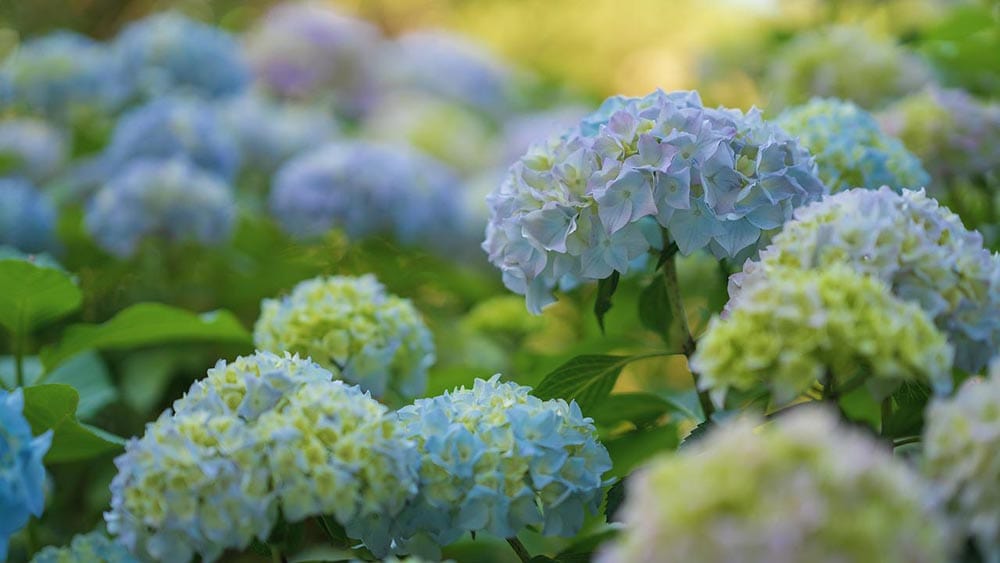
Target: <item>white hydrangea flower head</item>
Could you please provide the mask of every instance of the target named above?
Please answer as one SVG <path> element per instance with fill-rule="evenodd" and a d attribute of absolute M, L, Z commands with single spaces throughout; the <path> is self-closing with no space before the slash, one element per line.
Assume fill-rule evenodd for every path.
<path fill-rule="evenodd" d="M 799 140 L 814 156 L 819 168 L 820 178 L 833 193 L 856 187 L 874 189 L 886 184 L 897 191 L 903 189 L 914 189 L 926 186 L 931 178 L 923 168 L 920 159 L 908 151 L 901 141 L 882 132 L 875 117 L 847 100 L 815 98 L 808 103 L 785 110 L 776 120 L 776 124 Z"/>
<path fill-rule="evenodd" d="M 981 370 L 1000 348 L 1000 257 L 984 248 L 982 236 L 965 228 L 959 217 L 925 194 L 924 190 L 904 190 L 901 194 L 884 187 L 877 190 L 855 189 L 836 194 L 796 211 L 795 216 L 761 253 L 758 261 L 745 264 L 742 272 L 730 277 L 729 296 L 734 299 L 742 286 L 752 283 L 754 278 L 770 278 L 770 272 L 779 267 L 820 268 L 835 264 L 847 264 L 857 272 L 883 280 L 897 297 L 918 303 L 933 319 L 955 348 L 955 366 L 970 372 Z"/>
<path fill-rule="evenodd" d="M 147 426 L 143 437 L 130 439 L 123 454 L 114 460 L 119 472 L 111 483 L 111 510 L 104 514 L 109 532 L 138 557 L 145 560 L 186 562 L 197 553 L 206 562 L 215 561 L 227 549 L 246 549 L 254 537 L 265 541 L 277 518 L 277 502 L 271 490 L 263 443 L 240 418 L 232 414 L 195 411 L 175 415 L 169 410 Z"/>
<path fill-rule="evenodd" d="M 759 429 L 760 419 L 742 418 L 723 424 L 687 450 L 657 458 L 628 481 L 626 500 L 620 514 L 626 523 L 621 536 L 598 553 L 597 563 L 652 563 L 670 561 L 693 563 L 741 562 L 746 563 L 824 563 L 829 562 L 934 563 L 948 560 L 948 539 L 940 519 L 923 500 L 924 484 L 905 464 L 893 458 L 889 449 L 855 430 L 839 426 L 834 415 L 820 407 L 805 407 Z"/>
<path fill-rule="evenodd" d="M 287 297 L 263 300 L 260 315 L 254 329 L 254 342 L 259 349 L 277 352 L 285 351 L 308 357 L 334 373 L 338 378 L 360 386 L 377 397 L 391 396 L 406 399 L 418 396 L 426 389 L 427 372 L 434 361 L 434 345 L 432 335 L 412 302 L 388 293 L 372 274 L 359 277 L 337 276 L 316 278 L 300 282 Z"/>
<path fill-rule="evenodd" d="M 728 389 L 749 390 L 761 384 L 769 388 L 773 400 L 779 404 L 791 402 L 818 383 L 840 388 L 855 386 L 860 376 L 866 382 L 880 382 L 883 389 L 912 379 L 946 391 L 950 389 L 953 351 L 945 336 L 937 330 L 932 320 L 918 305 L 896 298 L 881 280 L 859 274 L 842 263 L 821 269 L 774 268 L 766 279 L 743 288 L 736 301 L 731 301 L 725 317 L 712 319 L 691 360 L 691 369 L 700 374 L 700 384 L 720 405 Z"/>
<path fill-rule="evenodd" d="M 493 264 L 500 268 L 507 288 L 526 296 L 529 309 L 536 312 L 553 300 L 552 291 L 562 279 L 601 280 L 615 272 L 627 273 L 630 263 L 663 241 L 650 239 L 641 223 L 656 220 L 685 255 L 706 247 L 719 257 L 731 257 L 754 249 L 762 234 L 780 227 L 796 207 L 819 198 L 827 190 L 818 178 L 814 162 L 806 150 L 784 132 L 761 119 L 759 112 L 704 108 L 696 92 L 655 92 L 643 98 L 612 97 L 571 132 L 537 145 L 511 167 L 502 184 L 489 196 L 491 216 L 483 246 Z"/>
<path fill-rule="evenodd" d="M 487 381 L 477 379 L 472 389 L 462 388 L 433 398 L 421 399 L 398 411 L 404 434 L 416 442 L 421 458 L 418 496 L 402 513 L 398 523 L 399 544 L 416 535 L 425 535 L 440 546 L 453 542 L 466 532 L 486 531 L 500 537 L 511 537 L 528 526 L 539 526 L 544 535 L 572 536 L 580 530 L 586 512 L 596 512 L 602 500 L 602 487 L 610 482 L 603 475 L 611 469 L 611 459 L 598 440 L 592 420 L 583 416 L 576 404 L 558 400 L 543 401 L 529 394 L 530 388 L 511 382 L 501 382 L 498 375 Z"/>
<path fill-rule="evenodd" d="M 993 362 L 988 377 L 969 379 L 952 398 L 934 400 L 927 411 L 923 438 L 924 470 L 933 483 L 931 498 L 948 513 L 956 527 L 964 536 L 972 538 L 980 553 L 990 563 L 1000 562 L 1000 359 Z"/>

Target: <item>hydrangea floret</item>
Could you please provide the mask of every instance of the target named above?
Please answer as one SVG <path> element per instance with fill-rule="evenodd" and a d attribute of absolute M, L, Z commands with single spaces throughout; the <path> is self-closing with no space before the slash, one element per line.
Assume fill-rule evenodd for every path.
<path fill-rule="evenodd" d="M 231 188 L 218 177 L 203 171 L 181 157 L 167 160 L 139 160 L 129 165 L 94 195 L 87 208 L 85 222 L 87 229 L 101 247 L 119 257 L 130 257 L 137 251 L 141 242 L 147 239 L 165 240 L 168 244 L 193 241 L 210 247 L 228 240 L 235 222 L 235 201 Z"/>
<path fill-rule="evenodd" d="M 700 387 L 709 391 L 716 402 L 722 404 L 726 392 L 731 389 L 746 391 L 760 385 L 767 386 L 775 403 L 783 404 L 796 399 L 819 383 L 828 390 L 854 388 L 866 383 L 884 389 L 912 379 L 946 391 L 950 388 L 953 350 L 925 312 L 916 304 L 898 300 L 881 280 L 857 273 L 844 264 L 817 270 L 775 267 L 764 283 L 755 283 L 743 288 L 735 301 L 730 302 L 724 318 L 717 317 L 710 322 L 691 361 L 692 370 L 700 374 Z"/>
<path fill-rule="evenodd" d="M 969 378 L 953 397 L 933 401 L 927 412 L 923 438 L 923 470 L 932 482 L 931 497 L 937 505 L 947 512 L 956 528 L 965 537 L 970 537 L 980 552 L 989 563 L 1000 561 L 1000 412 L 1000 360 L 994 361 L 987 378 Z"/>
<path fill-rule="evenodd" d="M 583 416 L 575 402 L 556 400 L 543 401 L 529 394 L 530 388 L 511 382 L 501 382 L 498 375 L 488 380 L 477 379 L 472 389 L 463 388 L 432 398 L 420 399 L 398 412 L 404 433 L 417 443 L 421 456 L 419 494 L 403 512 L 398 527 L 402 543 L 417 534 L 424 534 L 439 545 L 449 544 L 467 532 L 485 531 L 501 537 L 512 537 L 528 526 L 538 526 L 545 535 L 571 536 L 580 530 L 586 513 L 596 511 L 602 500 L 602 487 L 610 482 L 604 475 L 611 469 L 611 460 L 604 446 L 598 441 L 592 420 Z"/>
<path fill-rule="evenodd" d="M 598 563 L 682 561 L 692 563 L 740 561 L 744 563 L 878 561 L 886 563 L 930 563 L 948 560 L 948 541 L 939 517 L 928 507 L 922 495 L 926 487 L 917 474 L 893 457 L 889 449 L 857 431 L 837 424 L 835 415 L 813 405 L 788 414 L 759 429 L 760 420 L 748 417 L 728 421 L 683 452 L 659 456 L 627 482 L 626 500 L 619 514 L 626 523 L 621 536 L 597 554 Z"/>
<path fill-rule="evenodd" d="M 663 241 L 649 240 L 640 223 L 655 219 L 685 255 L 706 247 L 719 257 L 732 257 L 755 248 L 763 233 L 780 227 L 798 206 L 817 199 L 825 192 L 810 154 L 782 130 L 762 120 L 759 112 L 704 108 L 696 92 L 655 92 L 643 98 L 611 97 L 575 129 L 536 146 L 511 167 L 502 184 L 489 197 L 491 216 L 483 246 L 493 264 L 501 269 L 506 287 L 527 297 L 528 308 L 536 312 L 553 301 L 552 290 L 565 278 L 597 280 L 628 271 L 629 263 Z"/>
<path fill-rule="evenodd" d="M 898 194 L 886 186 L 877 190 L 857 189 L 842 192 L 796 211 L 795 217 L 760 255 L 759 260 L 745 264 L 743 270 L 730 278 L 730 298 L 754 278 L 771 278 L 771 272 L 778 268 L 822 268 L 834 264 L 847 264 L 857 272 L 883 280 L 897 297 L 918 303 L 933 319 L 955 348 L 955 366 L 970 372 L 981 370 L 1000 348 L 1000 256 L 985 249 L 981 235 L 964 227 L 959 217 L 927 196 L 923 190 L 905 190 Z"/>
<path fill-rule="evenodd" d="M 286 297 L 263 300 L 260 317 L 254 327 L 254 343 L 260 349 L 275 352 L 286 351 L 308 357 L 331 371 L 339 378 L 359 386 L 377 397 L 391 396 L 408 400 L 421 395 L 426 387 L 428 370 L 434 361 L 434 345 L 432 337 L 419 312 L 410 301 L 391 294 L 371 274 L 359 277 L 338 276 L 317 278 L 300 282 Z"/>
<path fill-rule="evenodd" d="M 816 98 L 806 104 L 785 110 L 776 120 L 776 124 L 793 136 L 813 154 L 818 165 L 820 178 L 833 193 L 856 187 L 875 189 L 886 184 L 895 190 L 923 188 L 930 182 L 930 176 L 925 172 L 919 159 L 907 150 L 901 141 L 882 132 L 875 117 L 848 101 Z"/>
<path fill-rule="evenodd" d="M 46 473 L 42 461 L 51 444 L 52 430 L 34 437 L 30 426 L 23 413 L 24 399 L 22 390 L 18 389 L 11 392 L 0 390 L 0 560 L 6 560 L 9 538 L 27 524 L 31 516 L 40 517 L 44 509 Z"/>
<path fill-rule="evenodd" d="M 139 563 L 138 559 L 131 555 L 123 545 L 112 541 L 102 532 L 97 531 L 75 536 L 68 546 L 60 547 L 50 546 L 40 551 L 32 559 L 30 563 Z"/>
<path fill-rule="evenodd" d="M 25 180 L 17 178 L 0 178 L 0 245 L 7 245 L 29 253 L 51 251 L 57 247 L 55 232 L 57 213 L 55 206 L 47 195 Z"/>

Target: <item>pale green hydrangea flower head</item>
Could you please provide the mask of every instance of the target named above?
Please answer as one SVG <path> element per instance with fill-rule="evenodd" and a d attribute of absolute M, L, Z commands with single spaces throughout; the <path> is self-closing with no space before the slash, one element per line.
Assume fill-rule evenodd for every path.
<path fill-rule="evenodd" d="M 829 196 L 821 201 L 796 210 L 795 216 L 761 253 L 758 261 L 745 263 L 743 270 L 730 278 L 729 297 L 735 297 L 743 286 L 758 278 L 770 279 L 775 268 L 822 268 L 834 264 L 846 264 L 857 272 L 883 280 L 897 297 L 920 304 L 955 348 L 955 366 L 970 372 L 979 372 L 1000 348 L 1000 256 L 985 250 L 981 234 L 965 228 L 959 217 L 920 190 L 905 190 L 898 194 L 884 186 L 877 190 L 854 189 Z"/>
<path fill-rule="evenodd" d="M 433 339 L 420 314 L 411 301 L 389 294 L 372 274 L 359 277 L 333 276 L 306 280 L 297 285 L 289 295 L 276 299 L 264 299 L 261 314 L 254 328 L 254 342 L 259 349 L 280 353 L 285 351 L 308 357 L 334 373 L 336 377 L 360 386 L 380 398 L 390 395 L 407 399 L 421 395 L 426 387 L 427 371 L 434 361 Z"/>
<path fill-rule="evenodd" d="M 595 558 L 598 563 L 656 563 L 660 562 L 711 563 L 734 561 L 745 563 L 842 563 L 846 562 L 915 563 L 939 563 L 947 560 L 948 540 L 938 517 L 927 507 L 922 495 L 924 483 L 884 446 L 855 431 L 838 425 L 835 416 L 819 407 L 804 407 L 760 429 L 758 418 L 742 418 L 723 424 L 684 452 L 659 457 L 630 479 L 622 513 L 625 524 L 622 535 Z"/>
<path fill-rule="evenodd" d="M 923 439 L 925 473 L 933 482 L 931 497 L 951 516 L 952 521 L 964 536 L 970 537 L 988 563 L 1000 562 L 1000 361 L 994 361 L 988 377 L 969 379 L 952 398 L 933 401 L 927 413 Z"/>
<path fill-rule="evenodd" d="M 908 151 L 901 141 L 882 132 L 875 118 L 851 102 L 834 99 L 816 98 L 805 104 L 788 109 L 777 118 L 776 124 L 794 137 L 812 153 L 818 166 L 820 179 L 827 185 L 832 193 L 856 187 L 875 189 L 886 184 L 895 190 L 925 187 L 931 180 L 918 158 Z"/>
<path fill-rule="evenodd" d="M 953 350 L 929 317 L 918 305 L 897 299 L 880 280 L 860 275 L 842 264 L 819 270 L 774 269 L 767 280 L 745 286 L 735 301 L 731 301 L 725 315 L 711 321 L 691 361 L 692 369 L 701 375 L 701 385 L 720 403 L 729 389 L 749 390 L 761 384 L 767 385 L 776 403 L 787 403 L 830 377 L 835 388 L 854 387 L 859 380 L 883 389 L 901 382 L 915 380 L 933 384 L 936 388 L 949 389 Z"/>
<path fill-rule="evenodd" d="M 104 533 L 95 531 L 90 533 L 75 536 L 69 546 L 59 547 L 50 546 L 37 553 L 32 559 L 31 563 L 139 563 L 139 560 L 134 557 L 121 545 L 110 540 Z"/>

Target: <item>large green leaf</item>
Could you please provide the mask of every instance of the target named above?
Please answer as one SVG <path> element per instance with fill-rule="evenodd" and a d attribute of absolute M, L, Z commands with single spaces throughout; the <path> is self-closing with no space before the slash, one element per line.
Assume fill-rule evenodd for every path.
<path fill-rule="evenodd" d="M 678 430 L 676 425 L 672 424 L 634 431 L 604 442 L 613 461 L 612 476 L 622 478 L 629 474 L 637 467 L 659 452 L 675 450 L 679 444 Z"/>
<path fill-rule="evenodd" d="M 600 402 L 590 414 L 599 425 L 611 427 L 626 422 L 631 423 L 638 427 L 647 426 L 655 422 L 667 413 L 678 410 L 674 403 L 651 393 L 619 393 L 610 395 Z"/>
<path fill-rule="evenodd" d="M 92 349 L 124 349 L 148 345 L 178 342 L 208 341 L 250 343 L 251 335 L 230 312 L 222 310 L 199 314 L 157 303 L 140 303 L 127 308 L 105 323 L 97 325 L 76 325 L 69 327 L 59 345 L 42 351 L 42 361 L 48 369 L 52 369 L 78 353 Z"/>
<path fill-rule="evenodd" d="M 561 398 L 567 400 L 576 400 L 582 410 L 589 414 L 603 401 L 608 397 L 624 367 L 631 362 L 641 359 L 658 356 L 667 355 L 665 352 L 632 356 L 598 355 L 583 355 L 573 358 L 545 376 L 534 391 L 535 395 L 543 399 Z"/>
<path fill-rule="evenodd" d="M 118 392 L 112 382 L 107 367 L 99 355 L 93 352 L 86 352 L 72 358 L 50 373 L 45 373 L 41 362 L 37 356 L 28 356 L 23 359 L 24 376 L 23 385 L 28 386 L 44 383 L 60 383 L 70 385 L 76 389 L 80 397 L 76 415 L 81 419 L 89 419 L 104 407 L 118 398 Z M 15 358 L 3 355 L 0 359 L 0 385 L 12 389 L 15 385 Z"/>
<path fill-rule="evenodd" d="M 620 276 L 619 271 L 614 271 L 609 277 L 599 281 L 594 307 L 594 312 L 600 328 L 603 334 L 605 329 L 604 318 L 606 314 L 613 306 L 612 298 L 618 287 Z"/>
<path fill-rule="evenodd" d="M 24 396 L 25 400 L 24 415 L 32 427 L 33 433 L 38 434 L 51 429 L 53 433 L 52 445 L 45 459 L 45 463 L 57 463 L 83 460 L 118 449 L 124 444 L 123 440 L 104 431 L 79 422 L 75 415 L 80 396 L 72 386 L 64 384 L 43 384 L 24 388 Z"/>
<path fill-rule="evenodd" d="M 663 276 L 656 275 L 639 296 L 639 316 L 643 326 L 659 335 L 665 340 L 669 340 L 669 330 L 673 320 L 673 314 L 671 309 Z"/>
<path fill-rule="evenodd" d="M 67 315 L 78 309 L 82 301 L 82 293 L 68 274 L 56 268 L 39 265 L 25 259 L 0 259 L 0 324 L 14 335 L 25 335 L 37 328 Z"/>

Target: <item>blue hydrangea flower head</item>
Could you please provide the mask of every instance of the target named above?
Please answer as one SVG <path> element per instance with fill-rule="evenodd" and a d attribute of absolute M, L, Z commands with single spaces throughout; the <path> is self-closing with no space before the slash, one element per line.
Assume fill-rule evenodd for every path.
<path fill-rule="evenodd" d="M 319 2 L 287 2 L 274 7 L 246 34 L 245 51 L 257 81 L 268 91 L 279 96 L 301 100 L 308 99 L 332 103 L 341 112 L 351 117 L 363 115 L 371 104 L 376 88 L 372 62 L 381 40 L 377 29 L 367 22 L 342 14 Z"/>
<path fill-rule="evenodd" d="M 580 530 L 586 513 L 596 511 L 602 500 L 602 487 L 610 482 L 603 475 L 612 468 L 609 454 L 597 439 L 592 419 L 584 418 L 576 404 L 558 400 L 543 401 L 529 394 L 530 388 L 494 377 L 487 381 L 477 379 L 472 389 L 463 388 L 432 398 L 420 399 L 398 412 L 404 433 L 417 443 L 421 456 L 419 493 L 400 518 L 397 532 L 401 543 L 418 534 L 427 536 L 440 545 L 448 544 L 468 531 L 484 531 L 502 537 L 512 537 L 528 526 L 538 526 L 545 535 L 571 536 Z"/>
<path fill-rule="evenodd" d="M 784 45 L 772 58 L 766 82 L 773 106 L 781 108 L 804 103 L 814 97 L 832 97 L 849 100 L 866 109 L 876 109 L 931 82 L 932 76 L 929 67 L 924 61 L 889 38 L 876 37 L 861 27 L 843 26 L 833 26 L 798 35 Z"/>
<path fill-rule="evenodd" d="M 0 245 L 8 245 L 29 253 L 52 251 L 58 247 L 55 234 L 57 213 L 54 205 L 47 196 L 25 180 L 14 178 L 0 178 Z"/>
<path fill-rule="evenodd" d="M 236 141 L 227 129 L 215 106 L 199 100 L 167 97 L 159 99 L 134 109 L 123 116 L 117 124 L 105 153 L 109 168 L 122 168 L 132 161 L 140 159 L 161 159 L 184 157 L 199 167 L 232 182 L 240 165 L 239 151 Z"/>
<path fill-rule="evenodd" d="M 917 157 L 908 151 L 901 141 L 882 132 L 875 117 L 850 102 L 833 99 L 815 98 L 806 104 L 787 109 L 776 120 L 776 124 L 793 136 L 813 154 L 818 165 L 820 178 L 833 193 L 856 187 L 873 189 L 886 185 L 896 190 L 921 188 L 929 184 L 930 178 Z"/>
<path fill-rule="evenodd" d="M 68 151 L 65 138 L 57 129 L 40 120 L 28 118 L 11 118 L 0 121 L 0 175 L 23 177 L 33 182 L 42 182 L 51 178 L 59 171 L 66 161 Z"/>
<path fill-rule="evenodd" d="M 234 99 L 222 108 L 222 119 L 238 144 L 245 165 L 261 172 L 271 174 L 291 157 L 332 140 L 338 132 L 338 127 L 332 115 L 313 104 L 299 104 L 275 101 L 259 94 L 249 94 Z"/>
<path fill-rule="evenodd" d="M 235 203 L 231 188 L 217 176 L 203 171 L 184 159 L 177 158 L 166 160 L 139 160 L 125 168 L 95 194 L 87 207 L 85 218 L 86 227 L 97 243 L 108 252 L 120 257 L 132 256 L 142 241 L 148 239 L 162 240 L 169 244 L 192 241 L 209 246 L 220 244 L 228 239 L 232 231 L 235 218 Z"/>
<path fill-rule="evenodd" d="M 53 546 L 48 547 L 40 551 L 32 558 L 31 563 L 139 563 L 139 560 L 134 557 L 120 544 L 113 542 L 102 532 L 96 531 L 90 533 L 75 536 L 68 546 L 58 548 Z"/>
<path fill-rule="evenodd" d="M 846 264 L 857 272 L 880 279 L 901 299 L 917 303 L 934 321 L 955 349 L 955 366 L 975 374 L 1000 351 L 1000 256 L 984 248 L 982 236 L 965 228 L 959 217 L 920 190 L 907 190 L 897 193 L 885 186 L 877 190 L 857 189 L 840 192 L 796 211 L 795 217 L 760 255 L 759 260 L 746 263 L 743 270 L 730 278 L 729 293 L 732 301 L 747 286 L 769 279 L 773 272 L 789 267 L 802 269 L 825 268 L 835 264 Z"/>
<path fill-rule="evenodd" d="M 26 525 L 31 516 L 40 516 L 44 508 L 44 489 L 46 474 L 42 461 L 51 444 L 52 432 L 48 431 L 34 438 L 28 422 L 23 416 L 24 400 L 22 391 L 18 389 L 12 392 L 0 390 L 0 559 L 6 559 L 9 537 Z"/>
<path fill-rule="evenodd" d="M 114 49 L 123 62 L 129 77 L 135 81 L 137 90 L 144 97 L 160 97 L 166 93 L 190 95 L 207 98 L 219 98 L 234 95 L 246 89 L 250 82 L 250 71 L 242 57 L 238 41 L 228 33 L 214 26 L 190 19 L 178 13 L 169 12 L 152 15 L 127 25 L 115 40 Z"/>
<path fill-rule="evenodd" d="M 261 314 L 254 328 L 254 344 L 260 349 L 275 352 L 289 352 L 309 357 L 331 371 L 339 378 L 354 384 L 380 398 L 388 393 L 393 397 L 409 400 L 422 394 L 426 388 L 427 372 L 434 361 L 434 345 L 432 336 L 418 311 L 410 301 L 391 294 L 371 274 L 360 277 L 333 276 L 302 281 L 288 295 L 278 299 L 265 299 L 261 306 Z"/>
<path fill-rule="evenodd" d="M 779 228 L 797 206 L 818 199 L 826 190 L 807 151 L 780 129 L 762 120 L 759 112 L 704 108 L 696 92 L 665 93 L 659 90 L 642 98 L 611 97 L 594 113 L 584 118 L 577 128 L 535 146 L 510 168 L 504 181 L 489 197 L 491 216 L 483 246 L 493 264 L 501 270 L 506 287 L 526 296 L 529 309 L 535 312 L 554 300 L 552 291 L 563 279 L 604 280 L 614 272 L 628 273 L 630 263 L 662 241 L 650 239 L 642 224 L 655 220 L 685 255 L 706 247 L 719 257 L 730 257 L 755 249 L 763 234 Z"/>
<path fill-rule="evenodd" d="M 463 104 L 491 116 L 500 117 L 509 113 L 512 108 L 514 71 L 509 65 L 481 46 L 468 39 L 450 32 L 437 30 L 433 31 L 414 31 L 401 36 L 393 43 L 386 46 L 383 56 L 383 80 L 392 87 L 424 91 L 455 103 Z"/>
<path fill-rule="evenodd" d="M 9 103 L 25 107 L 34 112 L 62 121 L 71 118 L 76 111 L 83 110 L 105 113 L 118 109 L 130 93 L 129 84 L 117 59 L 107 47 L 84 36 L 72 32 L 60 31 L 27 41 L 4 61 L 0 73 L 9 87 Z"/>
<path fill-rule="evenodd" d="M 402 243 L 424 245 L 434 248 L 447 248 L 454 243 L 455 226 L 461 224 L 461 206 L 456 193 L 461 183 L 450 169 L 433 159 L 406 147 L 365 142 L 342 142 L 328 144 L 291 159 L 276 173 L 270 196 L 270 208 L 286 231 L 297 237 L 316 237 L 334 228 L 340 228 L 356 239 L 376 235 L 391 235 Z"/>

